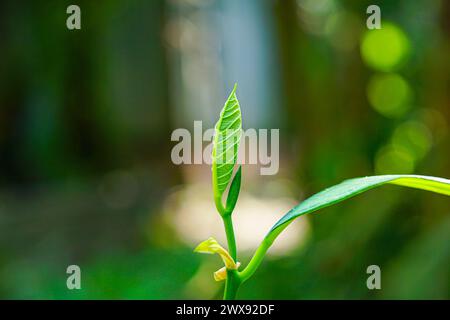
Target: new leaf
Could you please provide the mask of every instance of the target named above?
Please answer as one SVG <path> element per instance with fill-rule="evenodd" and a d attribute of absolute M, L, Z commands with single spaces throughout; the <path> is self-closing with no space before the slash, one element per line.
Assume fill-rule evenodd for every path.
<path fill-rule="evenodd" d="M 237 158 L 242 126 L 241 119 L 241 112 L 239 103 L 235 93 L 236 89 L 235 85 L 222 110 L 218 122 L 216 123 L 212 154 L 212 179 L 215 203 L 219 212 L 224 215 L 226 210 L 222 203 L 222 196 L 230 182 L 236 162 Z"/>

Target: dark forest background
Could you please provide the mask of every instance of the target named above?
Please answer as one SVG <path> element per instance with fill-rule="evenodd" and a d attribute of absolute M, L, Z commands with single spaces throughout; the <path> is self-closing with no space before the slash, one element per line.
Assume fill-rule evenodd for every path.
<path fill-rule="evenodd" d="M 194 120 L 204 120 L 204 126 L 212 127 L 227 95 L 236 81 L 242 109 L 244 128 L 280 128 L 280 174 L 260 177 L 252 167 L 243 168 L 248 207 L 242 207 L 242 216 L 256 217 L 245 232 L 262 228 L 253 202 L 272 209 L 271 224 L 285 213 L 284 204 L 289 204 L 348 178 L 375 174 L 414 173 L 450 178 L 450 2 L 434 0 L 375 1 L 381 8 L 382 30 L 366 29 L 366 9 L 373 1 L 295 0 L 183 0 L 75 1 L 81 8 L 82 30 L 70 31 L 66 29 L 66 8 L 72 1 L 2 1 L 0 5 L 0 297 L 26 299 L 136 298 L 140 299 L 219 298 L 221 285 L 213 281 L 212 272 L 221 267 L 218 258 L 192 254 L 198 232 L 221 238 L 193 221 L 215 214 L 207 166 L 176 166 L 170 161 L 171 131 L 182 126 L 191 129 Z M 285 299 L 425 299 L 450 297 L 450 203 L 448 197 L 391 186 L 371 192 L 303 219 L 295 229 L 303 234 L 289 241 L 286 250 L 267 258 L 252 280 L 242 287 L 239 297 Z M 366 289 L 366 268 L 374 263 L 382 269 L 382 291 Z M 66 268 L 75 263 L 82 269 L 82 289 L 71 291 L 66 288 Z M 249 241 L 241 259 L 245 264 L 256 245 Z M 202 204 L 210 202 L 212 210 L 203 210 Z M 236 240 L 245 244 L 245 236 Z"/>

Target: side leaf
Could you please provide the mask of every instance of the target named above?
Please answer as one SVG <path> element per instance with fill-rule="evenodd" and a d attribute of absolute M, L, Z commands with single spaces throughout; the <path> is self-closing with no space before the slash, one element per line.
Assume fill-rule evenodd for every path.
<path fill-rule="evenodd" d="M 285 214 L 272 228 L 263 240 L 245 269 L 240 274 L 241 280 L 245 281 L 251 277 L 261 262 L 265 254 L 279 234 L 296 218 L 303 215 L 337 203 L 374 188 L 387 184 L 392 184 L 430 191 L 450 196 L 450 180 L 436 177 L 415 175 L 382 175 L 351 179 L 324 190 L 316 194 L 305 200 Z"/>
<path fill-rule="evenodd" d="M 266 238 L 271 243 L 278 235 L 285 228 L 296 218 L 302 215 L 313 212 L 320 209 L 342 201 L 349 198 L 366 191 L 385 184 L 392 184 L 430 191 L 450 196 L 450 180 L 436 177 L 415 175 L 382 175 L 351 179 L 324 190 L 316 194 L 305 200 L 285 214 L 272 228 L 266 236 Z"/>
<path fill-rule="evenodd" d="M 227 198 L 226 207 L 226 212 L 228 213 L 232 213 L 236 205 L 237 200 L 239 195 L 241 183 L 241 166 L 239 166 L 238 170 L 237 170 L 232 182 L 231 183 Z"/>
<path fill-rule="evenodd" d="M 229 184 L 237 158 L 242 126 L 241 119 L 241 112 L 239 103 L 235 93 L 236 89 L 235 85 L 222 110 L 218 122 L 216 123 L 212 154 L 212 181 L 216 206 L 219 212 L 223 215 L 225 212 L 222 202 L 222 196 L 224 192 Z"/>

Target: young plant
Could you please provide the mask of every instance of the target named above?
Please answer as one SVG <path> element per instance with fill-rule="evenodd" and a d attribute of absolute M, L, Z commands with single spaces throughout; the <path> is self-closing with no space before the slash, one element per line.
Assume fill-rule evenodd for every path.
<path fill-rule="evenodd" d="M 236 162 L 241 132 L 241 113 L 239 103 L 236 94 L 236 84 L 223 108 L 215 128 L 212 156 L 212 181 L 215 205 L 223 221 L 227 239 L 228 251 L 221 246 L 215 239 L 210 238 L 198 245 L 194 251 L 202 253 L 217 254 L 222 258 L 225 266 L 214 273 L 215 281 L 225 281 L 224 299 L 235 299 L 239 287 L 253 275 L 262 261 L 267 251 L 281 232 L 296 218 L 305 214 L 311 213 L 325 207 L 332 205 L 379 186 L 390 184 L 425 190 L 450 196 L 450 180 L 436 177 L 416 175 L 381 175 L 350 179 L 322 191 L 308 198 L 285 214 L 269 231 L 245 268 L 239 272 L 240 264 L 237 260 L 237 250 L 232 220 L 232 214 L 239 195 L 241 180 L 241 166 L 238 167 L 233 179 L 232 178 Z M 229 185 L 225 206 L 222 198 Z"/>

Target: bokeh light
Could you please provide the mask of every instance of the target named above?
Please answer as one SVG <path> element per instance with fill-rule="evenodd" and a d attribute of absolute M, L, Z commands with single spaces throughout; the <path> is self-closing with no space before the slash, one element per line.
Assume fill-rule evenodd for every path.
<path fill-rule="evenodd" d="M 443 113 L 435 109 L 431 108 L 422 108 L 419 113 L 419 117 L 424 124 L 430 131 L 434 142 L 438 143 L 443 140 L 448 136 L 449 129 L 448 120 Z"/>
<path fill-rule="evenodd" d="M 405 148 L 399 147 L 393 145 L 389 145 L 380 149 L 376 156 L 375 163 L 375 170 L 376 174 L 408 174 L 413 173 L 415 165 L 414 158 Z"/>
<path fill-rule="evenodd" d="M 376 70 L 383 71 L 392 71 L 401 65 L 405 60 L 409 52 L 410 44 L 407 36 L 400 28 L 393 24 L 388 22 L 382 22 L 382 29 L 367 30 L 363 37 L 361 45 L 361 51 L 362 57 L 365 63 Z"/>
<path fill-rule="evenodd" d="M 297 4 L 299 8 L 298 13 L 299 19 L 305 30 L 309 33 L 317 35 L 323 35 L 326 31 L 326 22 L 329 16 L 334 12 L 335 12 L 338 6 L 334 0 L 297 0 Z"/>
<path fill-rule="evenodd" d="M 330 42 L 333 47 L 340 51 L 350 51 L 357 47 L 358 42 L 360 33 L 361 32 L 362 24 L 358 16 L 351 12 L 342 10 L 336 12 L 331 14 L 327 20 L 325 26 L 325 32 Z"/>
<path fill-rule="evenodd" d="M 192 247 L 212 235 L 222 244 L 226 244 L 226 240 L 221 219 L 215 212 L 215 207 L 212 201 L 208 185 L 195 184 L 176 190 L 168 197 L 164 206 L 166 216 L 183 242 Z M 236 238 L 239 239 L 239 249 L 249 255 L 255 250 L 270 228 L 280 217 L 281 213 L 289 211 L 298 201 L 288 197 L 261 198 L 241 190 L 238 203 L 233 214 Z M 291 253 L 297 249 L 299 245 L 306 240 L 309 229 L 308 219 L 299 219 L 285 231 L 269 250 L 268 255 L 282 256 Z M 257 220 L 258 228 L 254 227 Z"/>
<path fill-rule="evenodd" d="M 368 84 L 367 93 L 368 99 L 373 108 L 381 114 L 387 117 L 393 118 L 401 116 L 410 108 L 410 104 L 412 97 L 412 92 L 407 82 L 398 74 L 380 74 L 372 76 Z"/>
<path fill-rule="evenodd" d="M 432 139 L 430 132 L 426 126 L 421 123 L 417 121 L 409 121 L 400 125 L 395 131 L 392 139 L 392 143 L 394 146 L 403 148 L 408 150 L 409 154 L 413 155 L 417 160 L 423 158 L 427 153 L 431 147 Z"/>

